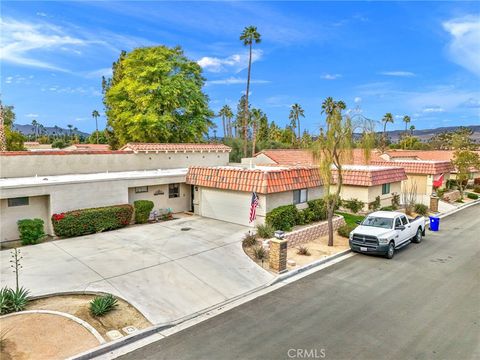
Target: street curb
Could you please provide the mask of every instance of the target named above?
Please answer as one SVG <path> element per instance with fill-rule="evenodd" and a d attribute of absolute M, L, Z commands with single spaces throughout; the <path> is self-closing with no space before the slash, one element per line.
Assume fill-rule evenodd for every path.
<path fill-rule="evenodd" d="M 82 326 L 87 330 L 98 340 L 100 344 L 105 344 L 106 342 L 104 338 L 101 335 L 95 328 L 85 321 L 79 318 L 67 313 L 57 311 L 49 310 L 43 310 L 37 309 L 39 310 L 28 310 L 7 314 L 0 317 L 2 318 L 6 318 L 24 314 L 46 314 L 59 316 L 64 317 L 68 319 L 73 321 Z"/>
<path fill-rule="evenodd" d="M 225 301 L 212 306 L 171 322 L 155 325 L 131 335 L 126 336 L 120 339 L 107 343 L 88 351 L 78 354 L 67 359 L 68 360 L 88 360 L 103 355 L 127 345 L 176 326 L 200 316 L 206 314 L 213 310 L 222 308 L 229 304 L 239 300 L 260 291 L 273 286 L 289 278 L 334 260 L 351 252 L 352 250 L 348 249 L 334 255 L 316 261 L 278 276 L 269 282 L 263 285 Z"/>
<path fill-rule="evenodd" d="M 461 206 L 451 211 L 441 214 L 436 217 L 440 218 L 443 218 L 456 213 L 462 210 L 475 205 L 480 204 L 480 199 Z"/>

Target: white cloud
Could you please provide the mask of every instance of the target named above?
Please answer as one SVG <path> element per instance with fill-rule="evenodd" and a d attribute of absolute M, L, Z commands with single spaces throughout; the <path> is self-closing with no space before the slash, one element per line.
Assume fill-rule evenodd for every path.
<path fill-rule="evenodd" d="M 37 12 L 36 15 L 42 17 L 47 17 L 48 15 L 46 13 L 42 12 Z"/>
<path fill-rule="evenodd" d="M 427 107 L 422 110 L 422 112 L 427 113 L 439 113 L 446 112 L 444 111 L 446 110 L 439 106 L 434 106 L 430 107 Z"/>
<path fill-rule="evenodd" d="M 469 15 L 461 18 L 456 18 L 442 23 L 445 32 L 446 30 L 452 37 L 448 47 L 449 54 L 452 60 L 463 67 L 477 75 L 480 76 L 480 23 L 480 16 Z"/>
<path fill-rule="evenodd" d="M 30 113 L 24 116 L 27 116 L 25 117 L 32 118 L 38 118 L 39 116 L 39 115 L 34 113 Z"/>
<path fill-rule="evenodd" d="M 341 74 L 325 74 L 321 76 L 322 79 L 329 80 L 333 80 L 337 79 L 341 77 Z"/>
<path fill-rule="evenodd" d="M 379 73 L 382 75 L 388 76 L 405 77 L 412 77 L 416 75 L 412 72 L 406 71 L 384 71 Z"/>
<path fill-rule="evenodd" d="M 11 76 L 9 76 L 5 78 L 5 83 L 9 84 L 12 83 L 13 77 Z"/>
<path fill-rule="evenodd" d="M 244 69 L 248 67 L 249 56 L 248 52 L 241 54 L 234 54 L 225 58 L 211 57 L 203 57 L 196 62 L 206 71 L 217 73 L 232 70 L 237 73 Z M 252 63 L 262 58 L 263 52 L 260 50 L 253 49 L 252 54 Z"/>
<path fill-rule="evenodd" d="M 360 97 L 355 97 L 354 100 L 355 103 L 357 104 L 361 102 L 362 100 L 362 98 Z"/>
<path fill-rule="evenodd" d="M 88 42 L 84 40 L 67 35 L 59 27 L 44 23 L 30 23 L 6 18 L 0 20 L 0 24 L 2 31 L 2 36 L 0 42 L 0 59 L 4 61 L 20 65 L 62 71 L 67 71 L 55 65 L 38 59 L 34 52 L 41 50 L 54 50 L 60 48 L 78 47 L 86 45 Z"/>
<path fill-rule="evenodd" d="M 86 73 L 85 76 L 89 78 L 96 78 L 104 76 L 107 77 L 111 77 L 112 75 L 112 68 L 110 67 L 108 68 L 103 68 L 96 70 L 91 71 Z"/>
<path fill-rule="evenodd" d="M 223 85 L 242 84 L 246 84 L 247 80 L 246 78 L 230 77 L 225 79 L 213 80 L 207 81 L 207 85 L 211 84 L 214 85 Z M 267 80 L 263 80 L 251 79 L 250 82 L 252 84 L 264 84 L 269 83 L 271 82 Z"/>

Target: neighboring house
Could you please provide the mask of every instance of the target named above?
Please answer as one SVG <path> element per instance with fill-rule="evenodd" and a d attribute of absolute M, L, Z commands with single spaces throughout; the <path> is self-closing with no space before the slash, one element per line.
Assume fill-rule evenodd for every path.
<path fill-rule="evenodd" d="M 48 150 L 52 149 L 52 148 L 51 144 L 40 144 L 39 142 L 35 141 L 27 141 L 23 143 L 25 149 L 29 151 Z"/>
<path fill-rule="evenodd" d="M 409 192 L 416 189 L 417 201 L 425 204 L 429 204 L 430 195 L 434 192 L 434 182 L 441 182 L 440 188 L 445 187 L 446 182 L 450 177 L 450 173 L 453 167 L 451 162 L 447 161 L 419 160 L 393 160 L 389 161 L 375 161 L 371 164 L 382 166 L 393 166 L 405 168 L 404 169 L 407 176 L 407 181 L 402 182 L 402 192 Z"/>
<path fill-rule="evenodd" d="M 405 171 L 402 167 L 386 166 L 360 165 L 342 165 L 342 171 L 343 183 L 340 195 L 342 200 L 349 200 L 356 199 L 364 202 L 364 210 L 368 210 L 368 204 L 375 201 L 377 197 L 380 197 L 380 207 L 392 205 L 392 199 L 395 193 L 400 195 L 402 181 L 407 179 Z M 338 179 L 338 174 L 334 170 L 334 180 Z M 334 185 L 330 191 L 334 192 L 336 188 Z"/>
<path fill-rule="evenodd" d="M 230 148 L 223 145 L 207 144 L 193 147 L 188 144 L 168 144 L 161 152 L 105 151 L 41 151 L 31 152 L 25 151 L 0 153 L 0 241 L 18 239 L 17 221 L 26 218 L 40 218 L 44 220 L 47 234 L 53 234 L 50 219 L 52 214 L 78 209 L 130 203 L 140 199 L 153 200 L 155 210 L 170 208 L 175 212 L 192 211 L 191 187 L 185 183 L 187 168 L 192 165 L 215 166 L 228 164 Z M 151 148 L 157 148 L 159 144 L 151 144 Z"/>
<path fill-rule="evenodd" d="M 63 149 L 65 151 L 106 151 L 110 150 L 110 146 L 107 144 L 93 144 L 79 143 L 77 144 L 73 144 Z"/>
<path fill-rule="evenodd" d="M 391 150 L 386 152 L 382 157 L 386 160 L 395 160 L 399 161 L 404 160 L 422 160 L 443 161 L 447 161 L 451 162 L 454 158 L 455 151 L 451 150 Z M 476 169 L 472 168 L 469 175 L 470 179 L 480 178 L 480 169 Z M 450 179 L 456 179 L 456 169 L 452 168 L 450 175 Z M 475 152 L 480 155 L 480 150 Z"/>
<path fill-rule="evenodd" d="M 295 204 L 300 208 L 306 208 L 308 200 L 318 199 L 323 196 L 322 183 L 318 169 L 314 167 L 285 167 L 257 166 L 253 168 L 248 168 L 228 166 L 229 167 L 191 167 L 188 172 L 186 182 L 192 185 L 193 202 L 195 214 L 248 226 L 253 226 L 264 223 L 266 214 L 278 206 Z M 250 224 L 249 217 L 253 192 L 257 194 L 259 199 L 256 221 Z"/>

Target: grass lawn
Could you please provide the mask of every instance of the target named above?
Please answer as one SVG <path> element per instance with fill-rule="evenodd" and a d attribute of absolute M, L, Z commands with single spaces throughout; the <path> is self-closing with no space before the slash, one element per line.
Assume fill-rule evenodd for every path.
<path fill-rule="evenodd" d="M 336 214 L 341 215 L 343 216 L 347 225 L 352 226 L 357 226 L 356 221 L 361 221 L 366 217 L 361 215 L 356 215 L 348 213 L 340 212 L 336 212 Z"/>

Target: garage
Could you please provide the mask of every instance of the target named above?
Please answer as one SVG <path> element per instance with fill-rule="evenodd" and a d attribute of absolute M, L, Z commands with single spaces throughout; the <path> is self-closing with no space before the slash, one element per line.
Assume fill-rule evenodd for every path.
<path fill-rule="evenodd" d="M 247 226 L 250 226 L 249 220 L 250 206 L 252 193 L 208 188 L 201 188 L 201 192 L 199 206 L 199 215 L 228 222 L 234 223 Z"/>

